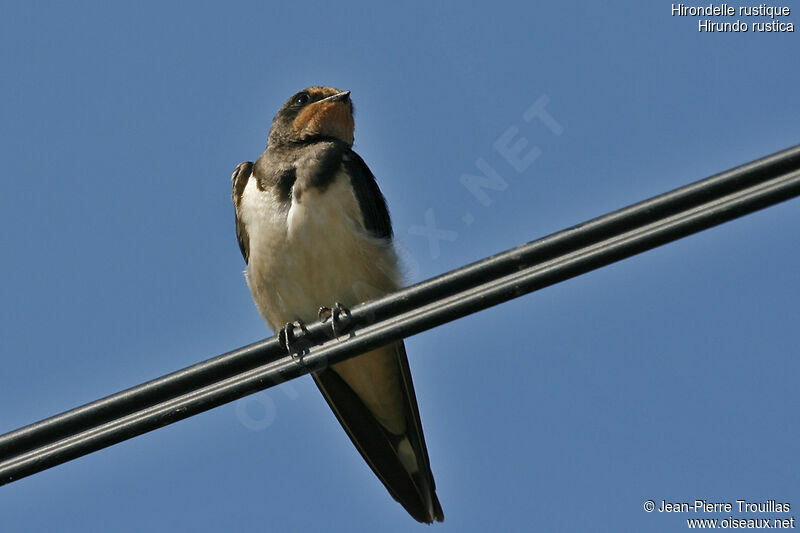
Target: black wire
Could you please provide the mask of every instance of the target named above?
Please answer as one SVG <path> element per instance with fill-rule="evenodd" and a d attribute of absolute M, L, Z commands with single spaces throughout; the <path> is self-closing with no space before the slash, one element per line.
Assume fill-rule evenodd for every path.
<path fill-rule="evenodd" d="M 328 326 L 317 323 L 309 326 L 308 349 L 300 364 L 282 351 L 274 337 L 239 349 L 56 416 L 0 436 L 0 484 L 4 484 L 174 422 L 374 348 L 395 339 L 405 337 L 683 237 L 800 194 L 800 145 L 526 244 L 408 288 L 351 310 L 355 327 L 348 340 L 330 342 Z"/>

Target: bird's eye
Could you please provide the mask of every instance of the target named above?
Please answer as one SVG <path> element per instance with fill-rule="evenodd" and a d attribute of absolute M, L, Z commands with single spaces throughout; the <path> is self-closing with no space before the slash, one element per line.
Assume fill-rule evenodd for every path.
<path fill-rule="evenodd" d="M 308 94 L 306 93 L 301 93 L 296 96 L 295 97 L 292 102 L 293 104 L 299 106 L 304 105 L 309 102 L 310 98 Z"/>

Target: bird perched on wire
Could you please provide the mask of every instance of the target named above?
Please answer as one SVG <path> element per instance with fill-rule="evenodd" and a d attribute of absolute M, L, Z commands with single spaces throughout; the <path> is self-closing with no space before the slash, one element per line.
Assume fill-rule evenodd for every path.
<path fill-rule="evenodd" d="M 266 150 L 255 163 L 240 163 L 232 175 L 237 238 L 247 266 L 245 274 L 252 296 L 261 315 L 291 353 L 297 327 L 318 318 L 331 320 L 335 335 L 340 316 L 349 307 L 396 290 L 401 286 L 398 262 L 393 246 L 391 223 L 384 198 L 368 166 L 352 149 L 354 138 L 353 108 L 349 92 L 328 87 L 314 86 L 299 92 L 286 101 L 273 120 Z M 354 445 L 390 493 L 417 521 L 428 523 L 443 520 L 443 512 L 437 497 L 405 349 L 403 341 L 396 342 L 312 373 L 312 377 Z M 321 303 L 333 304 L 333 308 L 320 307 Z"/>

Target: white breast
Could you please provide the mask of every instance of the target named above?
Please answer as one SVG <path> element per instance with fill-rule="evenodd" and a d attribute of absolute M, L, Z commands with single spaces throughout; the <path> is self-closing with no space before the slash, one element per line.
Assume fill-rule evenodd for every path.
<path fill-rule="evenodd" d="M 351 306 L 397 289 L 400 282 L 395 254 L 390 241 L 374 238 L 365 232 L 360 211 L 348 177 L 341 172 L 324 191 L 314 188 L 305 189 L 298 200 L 294 194 L 291 204 L 278 201 L 272 192 L 258 190 L 255 179 L 250 179 L 243 193 L 240 214 L 249 234 L 249 262 L 246 275 L 255 303 L 266 322 L 275 330 L 296 319 L 310 321 L 315 319 L 320 306 L 330 306 L 336 301 Z"/>

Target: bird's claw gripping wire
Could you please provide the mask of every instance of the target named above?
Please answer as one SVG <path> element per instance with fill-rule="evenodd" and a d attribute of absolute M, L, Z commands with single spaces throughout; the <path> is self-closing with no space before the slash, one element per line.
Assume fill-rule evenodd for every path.
<path fill-rule="evenodd" d="M 349 309 L 340 302 L 335 302 L 333 308 L 325 307 L 320 307 L 318 314 L 319 321 L 324 323 L 331 319 L 331 327 L 334 338 L 349 330 L 351 323 L 352 315 Z"/>
<path fill-rule="evenodd" d="M 295 342 L 303 338 L 308 334 L 308 330 L 304 322 L 297 320 L 287 324 L 278 332 L 278 338 L 280 346 L 286 350 L 287 354 L 291 356 L 296 362 L 299 358 L 299 353 L 303 349 L 296 350 Z M 299 329 L 299 333 L 295 330 Z"/>

